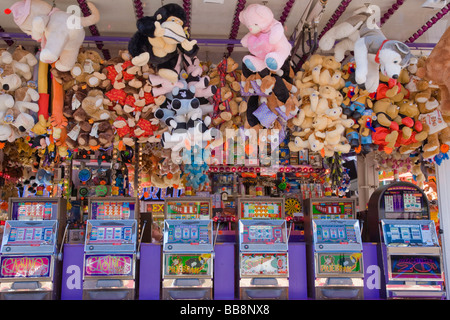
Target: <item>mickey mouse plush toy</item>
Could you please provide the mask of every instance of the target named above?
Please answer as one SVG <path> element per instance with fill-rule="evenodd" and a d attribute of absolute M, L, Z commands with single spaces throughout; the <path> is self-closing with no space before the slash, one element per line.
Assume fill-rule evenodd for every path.
<path fill-rule="evenodd" d="M 191 57 L 196 55 L 199 49 L 196 40 L 190 40 L 187 32 L 187 28 L 182 28 L 186 21 L 186 16 L 182 7 L 176 4 L 171 3 L 161 7 L 155 12 L 154 16 L 147 16 L 142 18 L 137 21 L 137 28 L 138 30 L 130 40 L 127 48 L 133 57 L 132 61 L 133 65 L 142 66 L 149 62 L 157 68 L 158 75 L 174 83 L 178 82 L 179 74 L 174 70 L 178 59 L 179 51 Z"/>

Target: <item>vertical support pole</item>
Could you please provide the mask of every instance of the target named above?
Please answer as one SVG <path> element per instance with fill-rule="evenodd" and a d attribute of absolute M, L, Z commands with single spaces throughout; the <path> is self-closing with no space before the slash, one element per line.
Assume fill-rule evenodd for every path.
<path fill-rule="evenodd" d="M 450 196 L 449 198 L 450 190 L 450 160 L 444 160 L 440 166 L 436 165 L 436 176 L 438 196 L 438 201 L 440 229 L 444 233 L 441 234 L 441 238 L 443 258 L 443 265 L 444 269 L 445 279 L 449 279 L 450 253 Z M 446 299 L 449 299 L 450 289 L 448 285 L 446 285 Z"/>
<path fill-rule="evenodd" d="M 365 156 L 357 155 L 357 171 L 358 191 L 359 199 L 358 197 L 359 210 L 361 211 L 365 210 L 368 203 L 371 195 L 376 188 L 378 188 L 379 184 L 378 171 L 377 171 L 373 153 L 370 153 L 364 157 Z"/>

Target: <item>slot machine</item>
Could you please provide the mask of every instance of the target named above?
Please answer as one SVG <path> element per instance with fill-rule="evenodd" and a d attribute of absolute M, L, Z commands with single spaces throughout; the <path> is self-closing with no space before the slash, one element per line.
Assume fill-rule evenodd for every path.
<path fill-rule="evenodd" d="M 305 236 L 307 252 L 308 293 L 311 298 L 319 300 L 350 299 L 364 299 L 364 276 L 363 251 L 360 224 L 356 217 L 356 199 L 348 198 L 312 198 L 304 200 L 305 218 Z"/>
<path fill-rule="evenodd" d="M 64 237 L 64 232 L 66 225 L 66 214 L 67 204 L 64 198 L 56 198 L 41 197 L 37 198 L 9 198 L 8 219 L 5 224 L 1 249 L 0 290 L 0 299 L 5 300 L 54 300 L 59 299 L 61 279 L 61 248 Z"/>
<path fill-rule="evenodd" d="M 185 197 L 183 198 L 166 198 L 164 206 L 165 215 L 163 237 L 162 282 L 162 300 L 183 300 L 187 299 L 204 300 L 211 300 L 213 296 L 213 272 L 214 254 L 212 208 L 211 198 L 195 197 Z"/>
<path fill-rule="evenodd" d="M 385 284 L 382 291 L 385 299 L 445 299 L 443 260 L 435 223 L 430 217 L 429 203 L 426 196 L 420 188 L 410 182 L 394 182 L 375 191 L 369 200 L 368 211 L 369 234 L 372 241 L 381 242 L 381 253 Z"/>
<path fill-rule="evenodd" d="M 136 275 L 136 266 L 139 255 L 137 244 L 138 216 L 137 199 L 130 197 L 103 197 L 99 198 L 88 198 L 88 219 L 86 223 L 86 235 L 84 249 L 83 284 L 83 300 L 131 300 L 135 299 Z"/>
<path fill-rule="evenodd" d="M 241 300 L 258 299 L 269 299 L 284 300 L 288 299 L 289 275 L 287 225 L 284 212 L 284 198 L 258 197 L 240 197 L 238 200 L 239 226 L 238 230 L 239 246 L 239 296 Z"/>

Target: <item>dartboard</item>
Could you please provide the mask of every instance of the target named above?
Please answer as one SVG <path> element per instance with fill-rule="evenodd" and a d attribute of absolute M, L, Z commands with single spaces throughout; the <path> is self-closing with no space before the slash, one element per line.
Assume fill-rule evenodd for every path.
<path fill-rule="evenodd" d="M 295 198 L 286 198 L 285 203 L 285 212 L 287 215 L 292 217 L 294 213 L 301 212 L 301 204 L 299 200 Z"/>

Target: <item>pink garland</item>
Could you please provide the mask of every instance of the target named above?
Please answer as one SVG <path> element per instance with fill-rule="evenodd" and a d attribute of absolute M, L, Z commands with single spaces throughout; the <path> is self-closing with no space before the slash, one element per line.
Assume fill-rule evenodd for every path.
<path fill-rule="evenodd" d="M 236 39 L 239 29 L 240 25 L 239 16 L 240 12 L 245 8 L 246 0 L 238 0 L 236 7 L 234 16 L 230 33 L 229 37 L 230 41 Z M 231 55 L 232 51 L 233 51 L 234 47 L 233 45 L 229 45 L 227 48 L 228 52 L 228 55 Z"/>
<path fill-rule="evenodd" d="M 448 5 L 445 7 L 428 21 L 410 37 L 408 39 L 405 43 L 412 43 L 414 42 L 421 36 L 430 28 L 447 14 L 450 10 L 450 4 L 446 4 Z"/>

